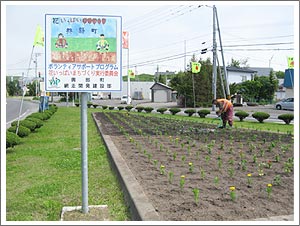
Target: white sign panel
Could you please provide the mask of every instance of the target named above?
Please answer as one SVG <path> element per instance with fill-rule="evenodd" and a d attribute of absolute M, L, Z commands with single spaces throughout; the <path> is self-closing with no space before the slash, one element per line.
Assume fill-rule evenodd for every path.
<path fill-rule="evenodd" d="M 45 90 L 55 92 L 83 92 L 106 91 L 120 91 L 122 86 L 122 58 L 122 18 L 118 16 L 83 15 L 49 14 L 45 14 Z"/>

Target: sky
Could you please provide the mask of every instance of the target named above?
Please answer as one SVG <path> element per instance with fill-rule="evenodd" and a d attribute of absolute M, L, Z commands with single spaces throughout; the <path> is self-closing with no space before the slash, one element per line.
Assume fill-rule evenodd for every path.
<path fill-rule="evenodd" d="M 122 17 L 122 31 L 129 31 L 129 49 L 122 49 L 122 62 L 123 74 L 126 75 L 128 66 L 137 74 L 146 73 L 153 74 L 157 71 L 163 72 L 168 71 L 178 72 L 184 71 L 193 54 L 199 59 L 212 59 L 213 27 L 213 15 L 212 4 L 216 6 L 225 65 L 229 65 L 232 59 L 242 61 L 246 60 L 249 67 L 271 67 L 276 71 L 284 71 L 287 67 L 287 56 L 297 57 L 299 38 L 299 15 L 298 2 L 281 1 L 277 2 L 246 2 L 240 1 L 236 2 L 172 1 L 162 1 L 112 2 L 108 1 L 92 2 L 70 2 L 66 1 L 54 2 L 34 1 L 36 2 L 5 2 L 5 7 L 1 7 L 1 20 L 4 26 L 1 36 L 5 46 L 1 49 L 5 59 L 6 75 L 22 75 L 35 76 L 34 61 L 30 59 L 36 28 L 39 23 L 44 30 L 45 24 L 45 14 L 109 15 Z M 37 70 L 43 72 L 45 67 L 44 62 L 44 47 L 36 46 L 33 51 L 33 57 L 37 52 Z M 217 32 L 218 59 L 223 66 L 220 45 L 219 33 Z M 207 54 L 201 54 L 201 49 L 208 48 Z"/>

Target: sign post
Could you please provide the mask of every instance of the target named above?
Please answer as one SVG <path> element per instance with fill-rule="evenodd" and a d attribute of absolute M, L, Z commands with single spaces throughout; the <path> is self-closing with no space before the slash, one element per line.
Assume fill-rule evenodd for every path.
<path fill-rule="evenodd" d="M 89 210 L 88 205 L 88 161 L 87 154 L 88 150 L 87 121 L 87 105 L 89 92 L 104 92 L 121 91 L 122 81 L 122 20 L 121 16 L 90 15 L 58 14 L 45 14 L 45 90 L 48 92 L 81 92 L 81 156 L 82 178 L 82 212 L 86 214 Z"/>

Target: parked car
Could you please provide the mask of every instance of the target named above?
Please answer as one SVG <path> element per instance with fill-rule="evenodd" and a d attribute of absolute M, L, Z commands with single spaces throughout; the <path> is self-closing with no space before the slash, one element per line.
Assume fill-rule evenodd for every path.
<path fill-rule="evenodd" d="M 276 109 L 281 110 L 294 110 L 294 98 L 286 98 L 288 99 L 284 99 L 280 101 L 275 104 Z"/>
<path fill-rule="evenodd" d="M 121 98 L 121 104 L 126 104 L 127 102 L 127 95 L 123 95 Z"/>

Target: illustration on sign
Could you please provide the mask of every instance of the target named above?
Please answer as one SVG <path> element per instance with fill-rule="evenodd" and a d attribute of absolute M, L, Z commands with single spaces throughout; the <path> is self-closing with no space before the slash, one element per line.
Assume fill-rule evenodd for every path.
<path fill-rule="evenodd" d="M 46 14 L 45 52 L 46 60 L 46 91 L 72 91 L 76 92 L 91 91 L 117 91 L 121 90 L 121 52 L 122 46 L 121 17 L 115 16 L 84 15 Z"/>
<path fill-rule="evenodd" d="M 116 19 L 110 18 L 74 17 L 61 17 L 57 16 L 52 18 L 51 33 L 51 42 L 52 62 L 57 63 L 69 62 L 82 63 L 116 63 L 116 39 L 117 23 Z"/>

